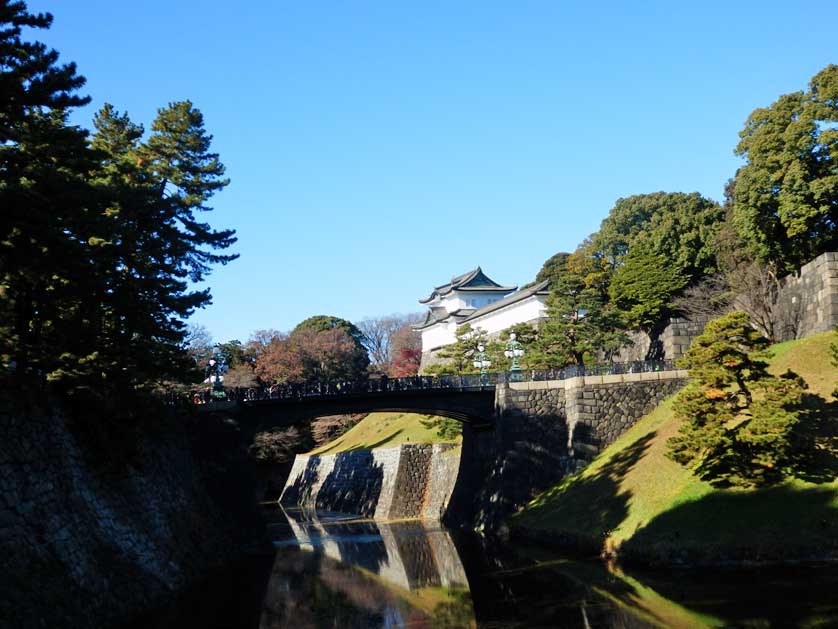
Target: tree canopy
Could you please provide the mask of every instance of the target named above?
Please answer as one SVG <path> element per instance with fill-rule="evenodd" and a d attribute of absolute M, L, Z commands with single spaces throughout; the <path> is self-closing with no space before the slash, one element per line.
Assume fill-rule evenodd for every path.
<path fill-rule="evenodd" d="M 662 255 L 651 252 L 642 245 L 636 245 L 626 255 L 621 266 L 615 271 L 609 286 L 609 293 L 613 306 L 621 312 L 624 324 L 630 327 L 638 327 L 648 330 L 661 323 L 672 307 L 672 297 L 687 285 L 687 278 Z"/>
<path fill-rule="evenodd" d="M 351 344 L 351 350 L 347 352 L 343 359 L 347 361 L 345 369 L 340 370 L 343 378 L 350 379 L 358 378 L 365 373 L 370 364 L 370 360 L 367 350 L 364 345 L 365 339 L 363 332 L 355 325 L 349 321 L 338 317 L 323 315 L 317 315 L 308 318 L 298 324 L 291 332 L 291 338 L 296 336 L 302 338 L 304 335 L 314 339 L 318 333 L 339 330 L 344 332 Z M 336 343 L 339 335 L 332 334 L 331 337 Z"/>
<path fill-rule="evenodd" d="M 236 256 L 219 254 L 235 242 L 232 230 L 215 231 L 196 214 L 210 210 L 209 199 L 228 184 L 219 156 L 210 151 L 211 136 L 206 133 L 201 112 L 188 101 L 172 103 L 160 110 L 145 141 L 143 128 L 107 104 L 95 115 L 93 136 L 67 122 L 69 109 L 89 101 L 75 93 L 84 83 L 72 64 L 58 65 L 58 54 L 40 43 L 23 41 L 22 28 L 48 28 L 52 16 L 28 14 L 24 2 L 0 1 L 0 219 L 0 366 L 4 372 L 37 381 L 51 380 L 69 391 L 102 391 L 175 377 L 182 378 L 192 362 L 185 351 L 186 319 L 195 309 L 210 303 L 209 290 L 191 290 L 190 283 L 205 279 L 212 265 L 226 263 Z"/>
<path fill-rule="evenodd" d="M 608 216 L 603 220 L 598 232 L 592 236 L 593 250 L 616 268 L 634 246 L 642 245 L 647 252 L 661 256 L 673 267 L 690 281 L 715 271 L 714 237 L 724 218 L 724 211 L 719 204 L 696 193 L 676 193 L 657 192 L 618 199 Z"/>
<path fill-rule="evenodd" d="M 529 359 L 532 364 L 544 367 L 560 367 L 570 364 L 583 364 L 586 359 L 596 358 L 600 354 L 611 354 L 628 339 L 621 333 L 617 313 L 608 305 L 608 268 L 604 260 L 590 255 L 589 249 L 583 246 L 568 259 L 563 271 L 555 276 L 551 283 L 550 294 L 547 300 L 547 320 L 542 323 L 538 331 L 538 338 L 534 348 L 535 355 Z"/>
<path fill-rule="evenodd" d="M 829 65 L 812 78 L 807 90 L 782 95 L 770 106 L 754 110 L 747 119 L 735 152 L 747 161 L 736 173 L 732 189 L 734 225 L 759 260 L 778 262 L 785 270 L 790 271 L 825 251 L 833 251 L 838 244 L 838 234 L 835 229 L 838 217 L 838 80 L 838 65 Z"/>

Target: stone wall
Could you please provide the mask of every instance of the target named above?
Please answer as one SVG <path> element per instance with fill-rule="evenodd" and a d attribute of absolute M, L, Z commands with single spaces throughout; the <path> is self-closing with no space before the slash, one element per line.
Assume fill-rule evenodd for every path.
<path fill-rule="evenodd" d="M 687 371 L 665 372 L 665 378 L 659 372 L 576 378 L 565 381 L 565 388 L 568 430 L 568 456 L 573 459 L 577 468 L 587 463 L 598 453 L 613 442 L 640 419 L 659 405 L 664 399 L 684 386 L 687 376 Z"/>
<path fill-rule="evenodd" d="M 661 332 L 658 339 L 659 349 L 665 359 L 677 359 L 683 356 L 694 338 L 701 334 L 708 318 L 692 320 L 681 317 L 672 317 Z M 647 332 L 636 330 L 629 333 L 630 343 L 623 347 L 613 357 L 613 362 L 630 362 L 647 360 L 651 343 L 651 338 Z"/>
<path fill-rule="evenodd" d="M 821 255 L 805 265 L 798 272 L 785 277 L 780 301 L 785 312 L 790 320 L 783 331 L 783 338 L 800 338 L 833 329 L 838 323 L 838 252 L 830 252 Z"/>
<path fill-rule="evenodd" d="M 440 521 L 444 516 L 449 504 L 459 471 L 461 454 L 461 448 L 452 444 L 434 444 L 432 453 L 422 512 L 420 518 L 427 521 Z"/>
<path fill-rule="evenodd" d="M 686 371 L 672 371 L 608 376 L 593 376 L 554 381 L 511 383 L 496 390 L 496 415 L 493 430 L 477 431 L 465 426 L 461 469 L 445 522 L 452 525 L 483 529 L 495 528 L 506 515 L 519 509 L 537 494 L 584 466 L 599 452 L 670 395 L 686 384 Z"/>
<path fill-rule="evenodd" d="M 241 551 L 244 545 L 259 539 L 261 526 L 242 449 L 236 447 L 236 432 L 210 417 L 166 416 L 155 417 L 138 426 L 117 428 L 129 446 L 124 456 L 107 458 L 91 436 L 92 429 L 81 430 L 58 406 L 0 396 L 0 554 L 4 568 L 0 574 L 0 627 L 97 627 L 117 625 L 132 616 L 164 603 L 175 591 Z"/>
<path fill-rule="evenodd" d="M 454 486 L 459 465 L 459 448 L 451 444 L 403 444 L 397 447 L 319 455 L 297 455 L 280 500 L 282 506 L 357 514 L 380 520 L 415 518 L 438 520 L 445 511 Z"/>

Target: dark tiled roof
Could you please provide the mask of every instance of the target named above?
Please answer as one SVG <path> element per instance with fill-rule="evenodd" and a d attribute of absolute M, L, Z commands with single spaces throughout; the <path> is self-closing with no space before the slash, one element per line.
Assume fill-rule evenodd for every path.
<path fill-rule="evenodd" d="M 472 308 L 462 308 L 449 313 L 443 308 L 432 308 L 427 314 L 424 321 L 411 329 L 416 330 L 420 330 L 431 326 L 437 323 L 446 321 L 452 317 L 459 321 L 466 319 L 476 310 Z M 435 313 L 434 310 L 441 310 L 441 313 Z"/>
<path fill-rule="evenodd" d="M 444 296 L 455 290 L 502 292 L 510 292 L 515 290 L 517 286 L 502 286 L 495 282 L 485 275 L 480 267 L 458 276 L 452 278 L 450 282 L 436 287 L 427 298 L 419 300 L 419 303 L 428 303 L 438 296 Z"/>
<path fill-rule="evenodd" d="M 549 295 L 549 286 L 550 280 L 545 280 L 534 285 L 516 292 L 502 299 L 489 304 L 476 310 L 461 322 L 467 322 L 472 321 L 482 316 L 521 301 L 534 295 Z"/>

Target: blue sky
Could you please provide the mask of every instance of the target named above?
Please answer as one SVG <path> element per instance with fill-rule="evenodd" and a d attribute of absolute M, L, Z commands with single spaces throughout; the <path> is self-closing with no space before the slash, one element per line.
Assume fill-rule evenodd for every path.
<path fill-rule="evenodd" d="M 58 0 L 29 3 L 29 8 L 54 13 L 54 28 L 37 36 L 79 66 L 94 102 L 74 115 L 74 122 L 88 127 L 94 111 L 107 101 L 149 127 L 158 106 L 189 98 L 201 109 L 232 184 L 214 199 L 211 223 L 238 230 L 240 259 L 211 274 L 213 304 L 193 316 L 219 340 L 245 339 L 257 328 L 289 329 L 310 314 L 331 314 L 351 320 L 422 309 L 415 301 L 452 276 L 479 265 L 498 282 L 520 284 L 532 279 L 545 259 L 559 250 L 571 250 L 599 225 L 617 198 L 656 190 L 698 192 L 718 200 L 740 161 L 732 154 L 745 119 L 755 107 L 769 105 L 780 94 L 802 89 L 817 71 L 838 59 L 835 31 L 838 2 L 447 2 L 269 2 Z"/>

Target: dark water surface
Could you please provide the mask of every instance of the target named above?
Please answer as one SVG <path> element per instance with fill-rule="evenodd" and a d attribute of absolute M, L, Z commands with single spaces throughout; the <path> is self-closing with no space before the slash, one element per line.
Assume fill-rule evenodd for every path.
<path fill-rule="evenodd" d="M 650 573 L 610 571 L 601 563 L 570 560 L 541 549 L 513 547 L 498 541 L 432 527 L 416 522 L 376 523 L 327 514 L 284 513 L 278 509 L 268 512 L 276 554 L 249 558 L 212 575 L 183 596 L 178 603 L 135 626 L 157 629 L 273 629 L 277 628 L 518 627 L 640 628 L 653 627 L 838 627 L 838 569 L 833 567 L 689 572 L 684 570 Z"/>

